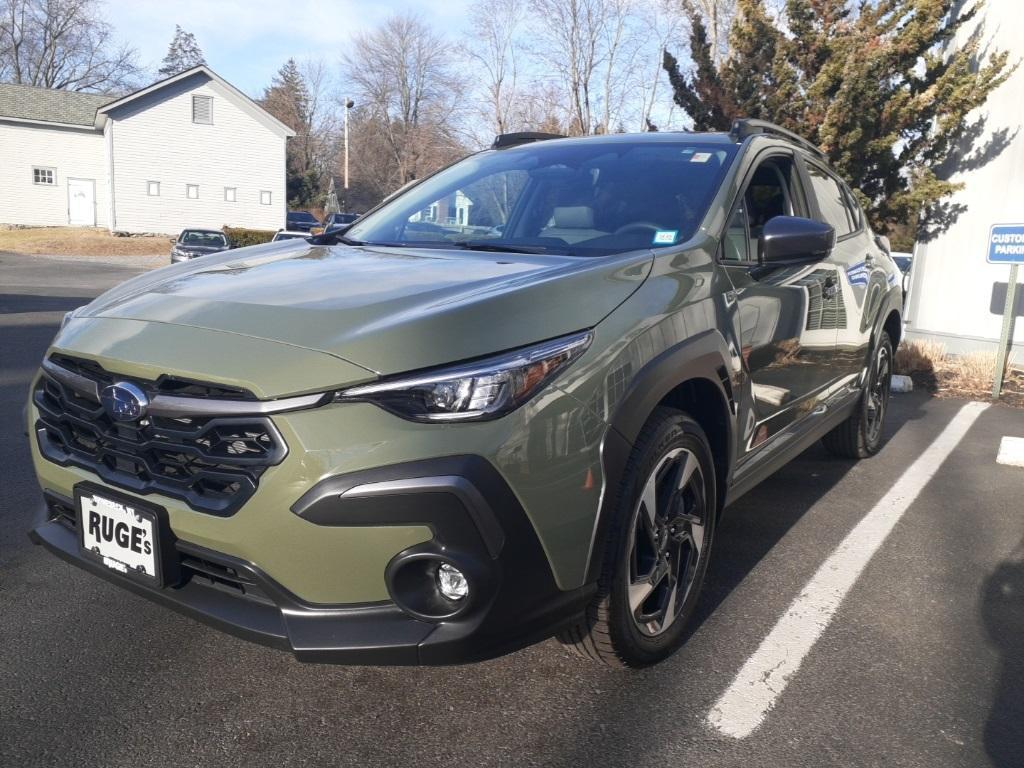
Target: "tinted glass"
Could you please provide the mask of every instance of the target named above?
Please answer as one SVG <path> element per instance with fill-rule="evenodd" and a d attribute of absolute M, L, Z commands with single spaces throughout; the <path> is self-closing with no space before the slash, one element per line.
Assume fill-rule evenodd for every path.
<path fill-rule="evenodd" d="M 290 212 L 287 217 L 293 221 L 310 222 L 317 223 L 317 219 L 309 212 Z"/>
<path fill-rule="evenodd" d="M 745 208 L 742 204 L 735 209 L 728 226 L 723 244 L 722 259 L 728 262 L 744 262 L 750 260 L 748 222 Z"/>
<path fill-rule="evenodd" d="M 370 243 L 422 247 L 453 247 L 520 250 L 532 252 L 596 256 L 631 250 L 672 245 L 688 239 L 696 231 L 736 151 L 736 145 L 659 140 L 635 141 L 597 139 L 572 143 L 543 142 L 506 150 L 480 153 L 457 164 L 403 193 L 373 214 L 363 218 L 346 233 L 348 237 Z"/>
<path fill-rule="evenodd" d="M 198 231 L 184 231 L 179 238 L 180 243 L 188 245 L 210 247 L 221 247 L 227 244 L 226 238 L 222 233 Z"/>
<path fill-rule="evenodd" d="M 823 221 L 835 227 L 837 237 L 841 237 L 853 231 L 854 227 L 847 205 L 845 192 L 837 181 L 818 167 L 808 164 L 807 169 L 810 176 L 811 184 L 820 209 Z"/>
<path fill-rule="evenodd" d="M 909 271 L 912 264 L 912 259 L 908 256 L 898 256 L 894 254 L 891 254 L 893 260 L 902 273 L 906 273 Z"/>

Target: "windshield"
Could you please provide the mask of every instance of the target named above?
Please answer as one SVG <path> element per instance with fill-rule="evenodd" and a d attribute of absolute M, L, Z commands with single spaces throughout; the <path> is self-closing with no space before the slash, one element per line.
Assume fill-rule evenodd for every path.
<path fill-rule="evenodd" d="M 215 232 L 193 231 L 184 231 L 179 239 L 180 243 L 186 245 L 210 247 L 222 247 L 227 245 L 226 237 L 221 233 Z"/>
<path fill-rule="evenodd" d="M 349 229 L 345 238 L 370 244 L 430 248 L 443 247 L 596 256 L 643 248 L 669 246 L 692 237 L 736 152 L 735 144 L 614 138 L 571 142 L 542 142 L 512 149 L 486 152 L 470 157 L 411 188 Z"/>

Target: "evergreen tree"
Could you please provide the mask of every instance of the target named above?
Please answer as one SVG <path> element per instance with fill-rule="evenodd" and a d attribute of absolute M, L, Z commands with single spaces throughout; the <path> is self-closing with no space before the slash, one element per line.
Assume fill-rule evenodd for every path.
<path fill-rule="evenodd" d="M 701 18 L 693 17 L 690 44 L 695 67 L 693 75 L 685 76 L 669 53 L 664 60 L 677 103 L 691 116 L 697 130 L 725 130 L 736 116 L 766 119 L 795 131 L 817 144 L 860 196 L 876 231 L 887 232 L 924 214 L 920 235 L 945 222 L 952 211 L 945 201 L 959 186 L 943 179 L 939 169 L 956 157 L 960 144 L 981 134 L 981 121 L 967 118 L 1012 72 L 1006 52 L 994 52 L 980 65 L 982 37 L 977 31 L 958 50 L 945 47 L 959 29 L 977 15 L 979 4 L 958 13 L 958 0 L 897 0 L 853 4 L 845 0 L 787 0 L 785 29 L 767 13 L 763 0 L 739 0 L 730 36 L 732 55 L 715 67 Z"/>
<path fill-rule="evenodd" d="M 204 56 L 193 34 L 184 30 L 180 26 L 176 25 L 174 36 L 170 44 L 166 55 L 158 72 L 160 77 L 170 77 L 197 66 L 206 65 Z"/>
<path fill-rule="evenodd" d="M 304 207 L 312 204 L 320 191 L 320 177 L 314 168 L 311 135 L 311 97 L 305 78 L 294 59 L 290 58 L 280 69 L 264 92 L 262 106 L 275 117 L 297 133 L 287 144 L 287 192 L 290 207 Z"/>

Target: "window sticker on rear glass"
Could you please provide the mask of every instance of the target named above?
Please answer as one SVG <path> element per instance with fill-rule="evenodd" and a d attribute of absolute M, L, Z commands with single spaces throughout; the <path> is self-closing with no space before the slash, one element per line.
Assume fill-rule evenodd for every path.
<path fill-rule="evenodd" d="M 653 245 L 670 245 L 676 242 L 678 235 L 678 230 L 656 230 L 653 240 Z"/>

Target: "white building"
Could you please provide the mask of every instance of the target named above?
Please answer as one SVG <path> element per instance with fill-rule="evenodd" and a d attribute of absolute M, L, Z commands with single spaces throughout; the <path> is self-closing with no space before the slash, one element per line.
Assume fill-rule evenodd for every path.
<path fill-rule="evenodd" d="M 990 226 L 994 224 L 1024 224 L 1024 66 L 1019 66 L 1007 82 L 993 92 L 978 112 L 986 118 L 984 134 L 974 142 L 975 152 L 984 150 L 993 138 L 1009 142 L 985 162 L 954 174 L 950 179 L 964 183 L 966 187 L 952 198 L 952 202 L 966 207 L 951 226 L 931 242 L 917 244 L 907 311 L 907 337 L 936 340 L 944 344 L 950 352 L 994 351 L 999 339 L 1009 266 L 985 263 Z M 1024 59 L 1024 37 L 1021 33 L 1020 0 L 986 0 L 975 21 L 958 35 L 953 45 L 959 45 L 980 25 L 982 38 L 990 50 L 1009 51 L 1011 64 Z M 1014 343 L 1011 358 L 1024 362 L 1024 320 L 1018 315 L 1013 335 Z M 1024 306 L 1023 291 L 1018 286 L 1018 307 Z"/>
<path fill-rule="evenodd" d="M 123 97 L 86 94 L 15 85 L 0 85 L 0 224 L 47 226 L 101 226 L 114 232 L 174 234 L 186 227 L 218 228 L 228 226 L 275 230 L 286 224 L 286 141 L 294 132 L 209 69 L 202 65 Z"/>

